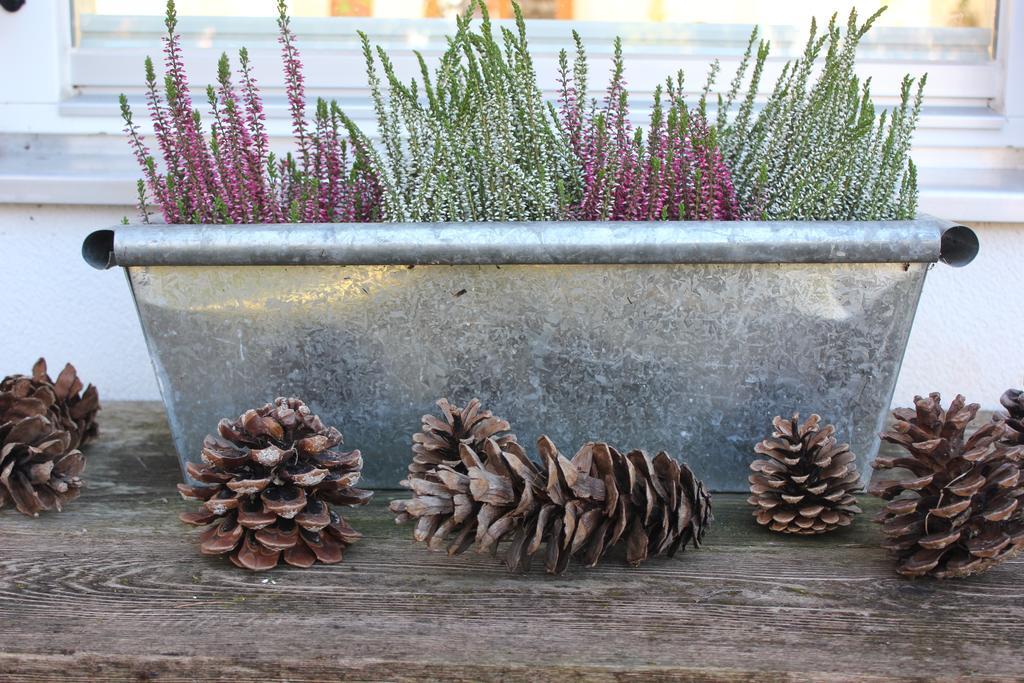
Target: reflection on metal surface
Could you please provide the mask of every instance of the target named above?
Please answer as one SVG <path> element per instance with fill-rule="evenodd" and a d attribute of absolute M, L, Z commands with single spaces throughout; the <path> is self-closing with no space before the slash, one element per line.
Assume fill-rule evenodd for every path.
<path fill-rule="evenodd" d="M 744 490 L 752 449 L 778 413 L 819 411 L 850 442 L 864 472 L 878 445 L 877 433 L 886 414 L 928 264 L 924 263 L 509 265 L 188 266 L 132 266 L 128 270 L 180 455 L 197 460 L 201 439 L 223 418 L 286 393 L 299 395 L 365 454 L 365 483 L 378 487 L 395 487 L 409 460 L 410 436 L 438 396 L 462 402 L 474 397 L 508 420 L 527 447 L 543 432 L 569 453 L 588 439 L 604 439 L 624 448 L 664 449 L 683 457 L 715 490 Z"/>
<path fill-rule="evenodd" d="M 970 229 L 924 215 L 915 221 L 613 222 L 427 223 L 399 224 L 161 225 L 128 226 L 94 232 L 83 244 L 83 255 L 94 267 L 182 265 L 408 265 L 713 263 L 832 263 L 935 262 L 947 251 L 956 251 L 956 262 L 970 262 Z"/>

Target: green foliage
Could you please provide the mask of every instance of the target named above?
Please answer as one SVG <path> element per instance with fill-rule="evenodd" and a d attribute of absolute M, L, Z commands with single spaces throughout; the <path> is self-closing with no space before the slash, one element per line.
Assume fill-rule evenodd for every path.
<path fill-rule="evenodd" d="M 870 78 L 862 83 L 854 72 L 856 46 L 885 8 L 858 25 L 856 9 L 850 13 L 845 30 L 839 28 L 834 14 L 825 32 L 819 36 L 814 21 L 802 57 L 787 63 L 762 109 L 755 114 L 754 103 L 770 44 L 757 40 L 757 29 L 753 33 L 737 73 L 726 96 L 719 99 L 718 123 L 719 143 L 729 163 L 744 212 L 768 219 L 842 220 L 875 220 L 908 219 L 915 215 L 917 202 L 916 169 L 908 157 L 912 134 L 918 118 L 926 76 L 916 81 L 907 75 L 903 80 L 899 105 L 878 115 L 870 94 Z M 728 119 L 753 58 L 753 72 L 734 118 Z M 823 50 L 824 58 L 819 75 L 812 85 L 811 78 Z"/>
<path fill-rule="evenodd" d="M 408 222 L 549 220 L 726 219 L 881 220 L 913 218 L 917 203 L 917 172 L 908 155 L 926 79 L 903 79 L 898 106 L 876 113 L 868 82 L 859 80 L 854 69 L 857 46 L 881 12 L 860 23 L 854 10 L 843 29 L 834 16 L 821 34 L 814 22 L 802 56 L 786 64 L 762 108 L 755 106 L 770 47 L 755 31 L 711 122 L 706 105 L 720 67 L 714 63 L 694 108 L 684 103 L 682 73 L 658 89 L 647 130 L 631 127 L 621 45 L 616 40 L 612 72 L 602 105 L 589 97 L 586 58 L 581 39 L 574 33 L 576 59 L 559 55 L 560 107 L 544 99 L 529 51 L 522 14 L 514 1 L 515 29 L 494 29 L 483 0 L 471 0 L 435 70 L 418 54 L 420 77 L 401 81 L 387 53 L 360 33 L 377 126 L 374 142 L 334 102 L 317 101 L 314 118 L 307 119 L 302 67 L 283 0 L 278 0 L 280 39 L 296 153 L 277 157 L 270 151 L 263 108 L 244 47 L 240 54 L 241 89 L 235 89 L 227 56 L 218 63 L 217 84 L 206 88 L 212 117 L 207 133 L 192 102 L 181 54 L 174 3 L 168 0 L 163 78 L 146 59 L 146 98 L 159 153 L 159 164 L 142 139 L 125 96 L 120 99 L 125 131 L 143 174 L 138 201 L 143 216 L 152 200 L 167 222 L 399 221 Z"/>
<path fill-rule="evenodd" d="M 457 22 L 457 29 L 432 76 L 419 53 L 420 79 L 404 83 L 396 75 L 387 53 L 379 46 L 374 50 L 365 34 L 360 33 L 380 139 L 376 146 L 346 117 L 347 129 L 381 185 L 384 218 L 389 221 L 536 220 L 560 218 L 568 201 L 563 180 L 574 176 L 569 146 L 559 130 L 557 116 L 543 98 L 527 46 L 524 19 L 516 6 L 516 31 L 501 28 L 500 39 L 495 36 L 484 4 L 475 0 Z M 478 29 L 470 24 L 475 8 L 483 15 Z"/>

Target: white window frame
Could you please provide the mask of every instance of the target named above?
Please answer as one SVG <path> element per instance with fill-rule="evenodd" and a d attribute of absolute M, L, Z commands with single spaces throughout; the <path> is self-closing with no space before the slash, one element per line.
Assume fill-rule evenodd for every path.
<path fill-rule="evenodd" d="M 158 31 L 146 36 L 147 47 L 73 46 L 74 17 L 68 0 L 28 3 L 19 13 L 0 13 L 0 58 L 18 67 L 0 73 L 0 202 L 42 202 L 96 204 L 129 204 L 136 174 L 127 148 L 120 139 L 121 123 L 116 111 L 116 93 L 125 92 L 141 106 L 143 58 L 148 54 L 158 62 L 161 56 Z M 915 142 L 914 156 L 922 169 L 922 207 L 951 218 L 1024 222 L 1024 0 L 1002 0 L 999 4 L 994 60 L 983 63 L 959 63 L 946 61 L 861 59 L 859 71 L 873 79 L 873 93 L 880 104 L 891 102 L 905 73 L 929 73 L 926 103 Z M 372 115 L 367 104 L 362 55 L 353 43 L 322 47 L 332 36 L 314 36 L 317 24 L 296 20 L 310 94 L 338 98 L 354 117 L 372 128 Z M 248 44 L 259 81 L 268 94 L 269 130 L 283 144 L 288 138 L 288 121 L 281 91 L 279 51 L 273 40 L 277 30 L 272 19 L 233 21 L 233 30 L 241 44 Z M 711 57 L 705 54 L 671 55 L 627 49 L 627 77 L 642 114 L 644 96 L 664 77 L 682 68 L 692 89 L 702 85 Z M 331 31 L 342 25 L 351 37 L 357 27 L 394 46 L 389 34 L 415 25 L 423 29 L 423 51 L 428 58 L 440 50 L 439 37 L 453 26 L 442 20 L 397 21 L 366 19 L 331 19 Z M 568 22 L 535 22 L 530 28 L 540 82 L 553 87 L 557 55 L 551 44 L 569 44 Z M 185 52 L 194 87 L 214 79 L 220 48 L 199 48 L 190 43 Z M 608 40 L 589 40 L 593 83 L 599 88 L 607 69 L 607 46 L 617 26 L 587 26 L 587 33 L 608 33 Z M 410 47 L 394 47 L 390 53 L 401 75 L 418 73 Z M 738 62 L 735 35 L 721 58 L 720 85 L 727 84 Z M 764 84 L 771 84 L 785 58 L 775 57 L 766 69 Z M 186 18 L 180 23 L 188 44 L 190 27 L 197 23 Z M 137 107 L 140 124 L 147 125 L 144 107 Z"/>

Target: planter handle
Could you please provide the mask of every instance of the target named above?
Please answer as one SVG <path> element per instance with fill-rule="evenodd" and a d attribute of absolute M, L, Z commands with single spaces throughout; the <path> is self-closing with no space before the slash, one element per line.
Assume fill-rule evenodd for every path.
<path fill-rule="evenodd" d="M 968 227 L 960 225 L 954 225 L 943 232 L 940 245 L 940 261 L 954 267 L 963 267 L 972 262 L 979 252 L 979 240 L 976 233 Z"/>
<path fill-rule="evenodd" d="M 93 232 L 87 236 L 82 245 L 82 256 L 89 265 L 97 269 L 103 270 L 111 268 L 116 264 L 114 249 L 115 232 L 111 229 L 101 229 Z"/>

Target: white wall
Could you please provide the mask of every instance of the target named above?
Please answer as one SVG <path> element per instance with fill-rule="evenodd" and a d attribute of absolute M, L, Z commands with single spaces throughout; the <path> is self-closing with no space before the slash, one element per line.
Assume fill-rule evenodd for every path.
<path fill-rule="evenodd" d="M 0 270 L 0 374 L 27 372 L 38 355 L 45 355 L 53 366 L 72 360 L 85 380 L 97 382 L 103 397 L 110 399 L 158 399 L 157 388 L 127 284 L 120 269 L 101 272 L 88 267 L 80 257 L 81 239 L 93 229 L 116 224 L 131 209 L 115 207 L 0 205 L 0 242 L 4 265 Z M 938 390 L 948 397 L 960 392 L 986 408 L 998 408 L 998 397 L 1008 386 L 1024 386 L 1024 296 L 1019 295 L 1024 273 L 1024 225 L 973 224 L 981 239 L 981 253 L 974 263 L 962 270 L 937 265 L 929 275 L 893 402 L 907 404 L 915 394 Z"/>
<path fill-rule="evenodd" d="M 959 269 L 938 265 L 929 273 L 893 401 L 906 404 L 917 394 L 938 391 L 949 399 L 958 392 L 985 408 L 999 408 L 998 398 L 1007 387 L 1024 387 L 1024 297 L 1019 294 L 1024 275 L 1024 225 L 974 223 L 966 219 L 957 219 L 977 230 L 981 245 L 979 255 L 970 265 Z"/>
<path fill-rule="evenodd" d="M 87 265 L 80 256 L 82 238 L 94 229 L 114 225 L 130 210 L 114 207 L 74 206 L 0 205 L 0 293 L 0 374 L 27 373 L 38 356 L 45 356 L 51 369 L 59 370 L 68 360 L 75 365 L 84 381 L 96 383 L 103 399 L 158 399 L 159 394 L 132 299 L 123 273 L 119 269 L 100 272 Z"/>

